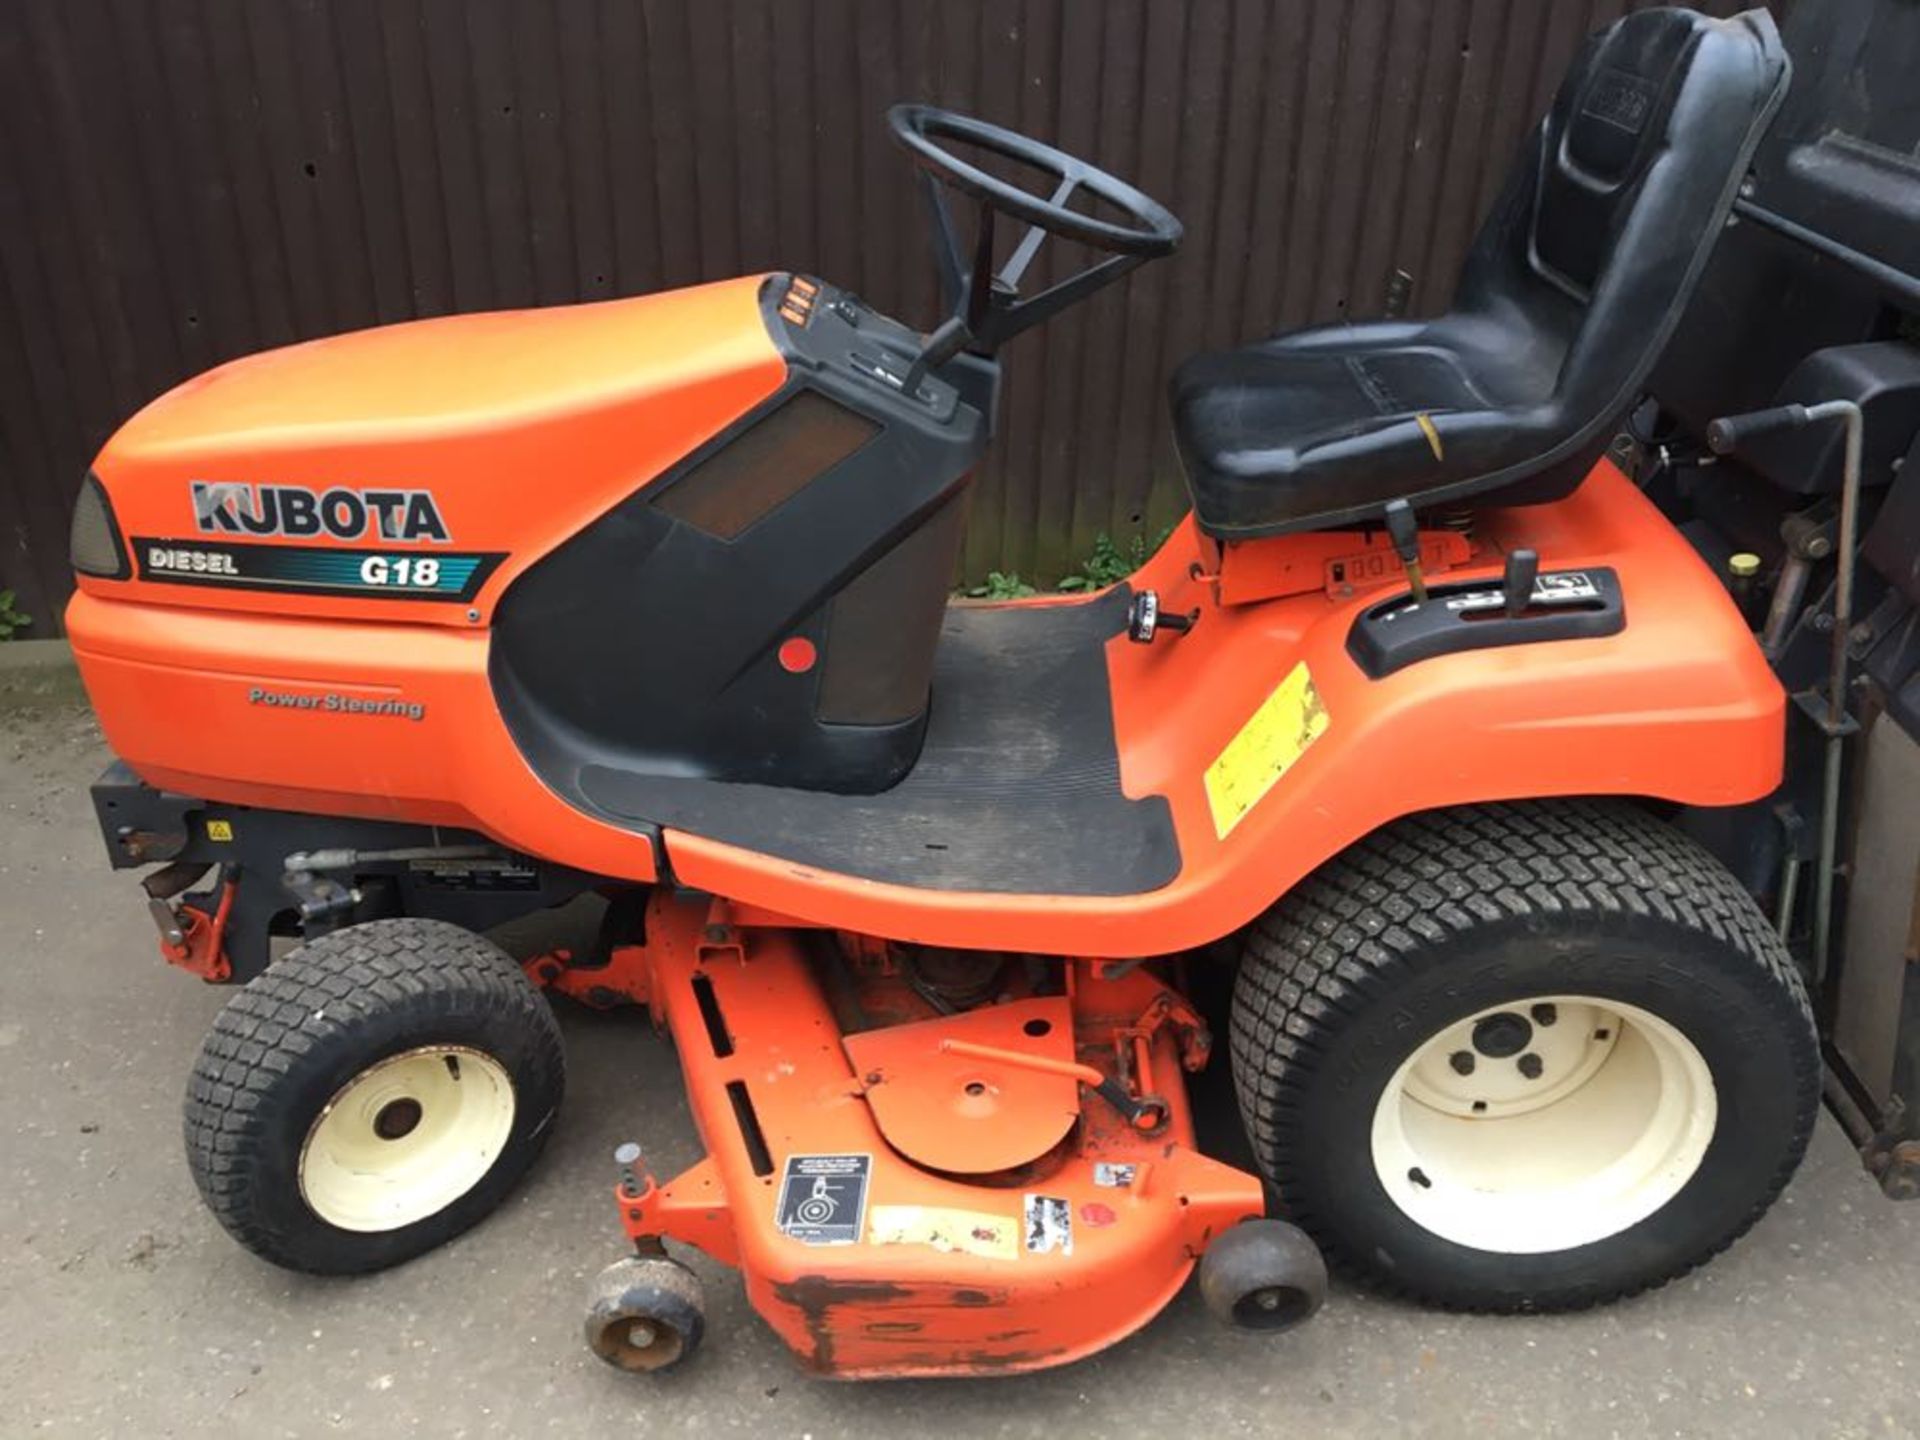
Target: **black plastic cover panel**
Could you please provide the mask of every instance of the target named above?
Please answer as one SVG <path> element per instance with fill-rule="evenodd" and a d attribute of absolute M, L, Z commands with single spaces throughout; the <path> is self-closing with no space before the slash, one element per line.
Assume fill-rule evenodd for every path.
<path fill-rule="evenodd" d="M 1862 553 L 1863 560 L 1915 605 L 1920 607 L 1920 437 L 1915 437 L 1897 473 L 1897 477 L 1863 542 Z"/>
<path fill-rule="evenodd" d="M 1794 83 L 1765 146 L 1755 160 L 1755 201 L 1763 207 L 1908 274 L 1920 275 L 1920 69 L 1920 6 L 1909 0 L 1794 0 L 1785 21 L 1787 45 L 1795 64 Z"/>
<path fill-rule="evenodd" d="M 1518 615 L 1507 614 L 1505 592 L 1499 581 L 1469 581 L 1432 587 L 1424 604 L 1406 592 L 1368 608 L 1355 622 L 1348 638 L 1348 652 L 1369 678 L 1380 679 L 1410 665 L 1444 655 L 1516 645 L 1613 635 L 1626 627 L 1625 610 L 1617 574 L 1610 568 L 1539 573 L 1525 606 Z"/>
<path fill-rule="evenodd" d="M 1803 358 L 1781 383 L 1771 403 L 1808 405 L 1843 398 L 1859 404 L 1863 413 L 1862 484 L 1868 487 L 1887 485 L 1920 429 L 1920 347 L 1897 340 L 1817 349 Z M 1842 489 L 1845 430 L 1835 423 L 1775 431 L 1739 444 L 1732 453 L 1776 486 L 1797 494 L 1838 494 Z"/>
<path fill-rule="evenodd" d="M 508 587 L 497 608 L 488 666 L 501 712 L 523 755 L 553 790 L 581 806 L 578 776 L 586 766 L 854 793 L 883 791 L 910 768 L 921 742 L 937 616 L 961 536 L 956 517 L 969 473 L 986 445 L 988 420 L 943 373 L 929 376 L 916 399 L 866 375 L 861 357 L 909 350 L 919 337 L 830 286 L 777 275 L 762 288 L 765 323 L 788 362 L 787 380 L 778 393 L 534 563 Z M 964 371 L 968 393 L 991 405 L 994 371 Z M 803 313 L 784 297 L 804 282 L 816 298 Z"/>

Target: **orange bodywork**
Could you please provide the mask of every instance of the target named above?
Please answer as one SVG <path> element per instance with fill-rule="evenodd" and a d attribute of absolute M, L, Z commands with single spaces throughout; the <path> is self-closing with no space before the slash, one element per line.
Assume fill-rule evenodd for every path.
<path fill-rule="evenodd" d="M 1678 531 L 1607 461 L 1567 501 L 1480 515 L 1477 554 L 1447 577 L 1497 576 L 1503 550 L 1528 544 L 1554 568 L 1613 566 L 1623 589 L 1628 625 L 1615 636 L 1472 651 L 1424 661 L 1378 681 L 1367 678 L 1344 649 L 1354 617 L 1383 592 L 1330 595 L 1324 586 L 1256 603 L 1225 605 L 1218 596 L 1237 566 L 1263 574 L 1320 575 L 1328 548 L 1323 535 L 1258 542 L 1314 549 L 1305 568 L 1225 554 L 1184 523 L 1136 578 L 1171 611 L 1199 611 L 1194 631 L 1141 647 L 1116 637 L 1107 652 L 1123 788 L 1130 797 L 1164 793 L 1172 808 L 1183 868 L 1166 887 L 1120 898 L 920 890 L 835 875 L 672 829 L 664 843 L 680 883 L 811 923 L 934 945 L 1123 957 L 1175 953 L 1240 928 L 1319 863 L 1398 815 L 1449 804 L 1569 794 L 1626 794 L 1713 806 L 1752 801 L 1779 783 L 1785 697 L 1723 588 Z M 525 852 L 617 879 L 654 879 L 658 863 L 646 838 L 573 808 L 542 784 L 513 745 L 488 684 L 486 627 L 195 611 L 113 593 L 117 587 L 86 581 L 67 614 L 71 640 L 110 745 L 149 783 L 223 802 L 473 827 Z M 1304 661 L 1330 718 L 1324 735 L 1227 836 L 1217 834 L 1202 775 L 1281 681 Z M 261 684 L 419 701 L 421 718 L 363 718 L 346 725 L 306 712 L 263 716 L 245 700 Z"/>
<path fill-rule="evenodd" d="M 487 625 L 498 597 L 520 572 L 777 390 L 788 371 L 759 311 L 761 276 L 589 305 L 443 317 L 340 335 L 245 357 L 186 381 L 141 410 L 114 434 L 95 461 L 123 535 L 199 541 L 189 496 L 194 482 L 435 490 L 452 547 L 506 555 L 474 598 L 456 602 L 277 593 L 267 597 L 241 589 L 79 575 L 80 592 L 98 598 L 217 610 L 480 628 Z M 322 550 L 342 546 L 323 533 L 304 542 Z M 295 628 L 286 638 L 302 646 L 309 632 Z"/>
<path fill-rule="evenodd" d="M 1133 581 L 1160 593 L 1163 612 L 1199 611 L 1194 630 L 1144 646 L 1113 639 L 1107 649 L 1123 787 L 1128 796 L 1167 795 L 1183 854 L 1180 876 L 1158 891 L 1126 897 L 1016 896 L 915 890 L 818 873 L 675 830 L 665 840 L 682 882 L 811 920 L 922 943 L 1117 956 L 1176 953 L 1241 928 L 1317 865 L 1395 817 L 1456 803 L 1581 794 L 1639 795 L 1704 806 L 1756 800 L 1778 786 L 1783 760 L 1784 694 L 1723 587 L 1671 523 L 1609 462 L 1603 460 L 1573 496 L 1557 504 L 1480 514 L 1481 562 L 1448 572 L 1448 580 L 1498 576 L 1504 550 L 1529 545 L 1554 569 L 1613 566 L 1624 590 L 1627 626 L 1615 636 L 1471 651 L 1420 662 L 1381 680 L 1368 679 L 1344 648 L 1355 615 L 1382 597 L 1378 589 L 1336 599 L 1321 591 L 1235 607 L 1218 602 L 1214 547 L 1187 520 Z M 1306 663 L 1330 718 L 1327 731 L 1224 840 L 1215 832 L 1203 772 L 1298 662 Z"/>
<path fill-rule="evenodd" d="M 999 1373 L 1056 1366 L 1104 1347 L 1148 1322 L 1179 1289 L 1212 1236 L 1264 1209 L 1261 1183 L 1194 1150 L 1182 1065 L 1204 1058 L 1178 1020 L 1181 1002 L 1144 966 L 1107 979 L 1093 966 L 1064 961 L 1068 993 L 985 1007 L 943 1020 L 921 1011 L 912 1023 L 887 1025 L 905 992 L 879 979 L 858 992 L 865 1018 L 884 1027 L 843 1036 L 842 1023 L 793 931 L 736 926 L 725 909 L 659 894 L 648 911 L 646 947 L 621 953 L 618 972 L 673 1035 L 707 1157 L 677 1179 L 615 1190 L 624 1227 L 637 1242 L 683 1241 L 742 1269 L 750 1301 L 811 1370 L 838 1378 Z M 858 1239 L 809 1243 L 781 1227 L 782 1188 L 793 1157 L 867 1160 L 871 1170 L 854 1215 L 842 1190 L 835 1215 Z M 1104 1101 L 1026 1062 L 1057 1054 L 1165 1102 L 1164 1119 L 1147 1134 Z M 1029 1108 L 1054 1108 L 1057 1118 L 1015 1144 L 1022 1163 L 1009 1167 L 1002 1118 Z M 944 1034 L 1000 1027 L 995 1057 L 962 1059 L 940 1049 Z M 1028 1234 L 1035 1196 L 1065 1229 Z M 948 1164 L 986 1175 L 941 1173 L 925 1163 L 928 1142 Z M 1062 1026 L 1029 1037 L 1040 1016 Z M 1048 1101 L 1021 1088 L 1034 1078 Z"/>
<path fill-rule="evenodd" d="M 66 612 L 71 642 L 108 744 L 147 783 L 182 794 L 263 807 L 479 829 L 515 849 L 624 879 L 650 880 L 659 872 L 650 839 L 591 818 L 553 795 L 526 764 L 502 721 L 486 675 L 487 633 L 441 626 L 285 619 L 109 601 L 82 590 Z M 421 707 L 418 720 L 395 715 L 340 718 L 309 711 L 286 711 L 263 717 L 247 697 L 262 686 L 406 701 Z"/>

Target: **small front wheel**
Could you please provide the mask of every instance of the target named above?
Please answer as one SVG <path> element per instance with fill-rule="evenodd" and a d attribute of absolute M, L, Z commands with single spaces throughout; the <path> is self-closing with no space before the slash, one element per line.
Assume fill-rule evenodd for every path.
<path fill-rule="evenodd" d="M 617 1368 L 640 1373 L 661 1373 L 685 1363 L 697 1349 L 704 1334 L 704 1294 L 698 1277 L 683 1264 L 663 1256 L 642 1256 L 620 1260 L 602 1270 L 591 1286 L 584 1328 L 587 1343 L 596 1355 Z"/>
<path fill-rule="evenodd" d="M 203 1198 L 221 1224 L 245 1247 L 276 1264 L 313 1273 L 359 1273 L 402 1262 L 465 1230 L 494 1208 L 539 1154 L 562 1096 L 564 1069 L 560 1036 L 549 1007 L 510 957 L 479 935 L 440 921 L 405 918 L 370 921 L 321 937 L 281 958 L 237 993 L 218 1015 L 194 1069 L 184 1112 L 188 1162 Z"/>
<path fill-rule="evenodd" d="M 1323 1258 L 1311 1238 L 1296 1226 L 1279 1220 L 1252 1218 L 1218 1235 L 1202 1255 L 1198 1271 L 1199 1288 L 1210 1313 L 1224 1324 L 1248 1330 L 1275 1331 L 1296 1326 L 1316 1313 L 1327 1296 L 1328 1276 Z"/>

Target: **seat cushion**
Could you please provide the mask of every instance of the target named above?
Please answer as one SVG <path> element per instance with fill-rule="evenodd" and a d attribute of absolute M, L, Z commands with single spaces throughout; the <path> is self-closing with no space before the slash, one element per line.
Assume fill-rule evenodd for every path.
<path fill-rule="evenodd" d="M 1298 462 L 1290 452 L 1387 428 L 1422 413 L 1484 409 L 1488 406 L 1456 359 L 1437 351 L 1408 349 L 1305 351 L 1273 344 L 1198 358 L 1182 375 L 1182 427 L 1200 439 L 1214 463 L 1284 469 Z"/>
<path fill-rule="evenodd" d="M 1202 527 L 1221 538 L 1258 536 L 1377 519 L 1387 501 L 1403 497 L 1427 503 L 1485 491 L 1495 476 L 1529 480 L 1527 500 L 1556 499 L 1572 490 L 1606 442 L 1602 433 L 1543 478 L 1541 462 L 1565 436 L 1566 418 L 1554 392 L 1580 313 L 1571 303 L 1551 297 L 1530 312 L 1510 306 L 1485 316 L 1456 312 L 1429 322 L 1391 321 L 1305 330 L 1242 349 L 1198 356 L 1178 368 L 1171 387 L 1175 432 Z"/>
<path fill-rule="evenodd" d="M 1199 356 L 1181 366 L 1171 387 L 1175 429 L 1203 523 L 1216 535 L 1272 524 L 1279 506 L 1289 515 L 1313 515 L 1318 523 L 1336 523 L 1349 512 L 1376 514 L 1386 499 L 1434 484 L 1441 474 L 1446 442 L 1440 428 L 1463 432 L 1498 406 L 1475 381 L 1461 355 L 1418 340 L 1394 344 L 1370 331 L 1406 329 L 1390 325 L 1305 332 L 1243 349 Z"/>

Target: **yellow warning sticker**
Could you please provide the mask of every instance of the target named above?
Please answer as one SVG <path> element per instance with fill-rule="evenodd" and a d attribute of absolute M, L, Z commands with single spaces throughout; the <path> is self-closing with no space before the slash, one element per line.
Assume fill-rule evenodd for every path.
<path fill-rule="evenodd" d="M 964 1253 L 985 1259 L 1017 1259 L 1018 1224 L 1013 1217 L 955 1209 L 901 1205 L 879 1205 L 872 1207 L 869 1217 L 869 1241 L 873 1244 L 925 1244 L 939 1251 Z"/>
<path fill-rule="evenodd" d="M 1204 781 L 1217 836 L 1224 840 L 1329 726 L 1331 720 L 1304 662 L 1297 664 L 1250 717 L 1205 772 Z"/>
<path fill-rule="evenodd" d="M 233 830 L 230 822 L 222 819 L 211 819 L 206 822 L 206 832 L 209 840 L 219 842 L 230 842 L 233 838 Z"/>

